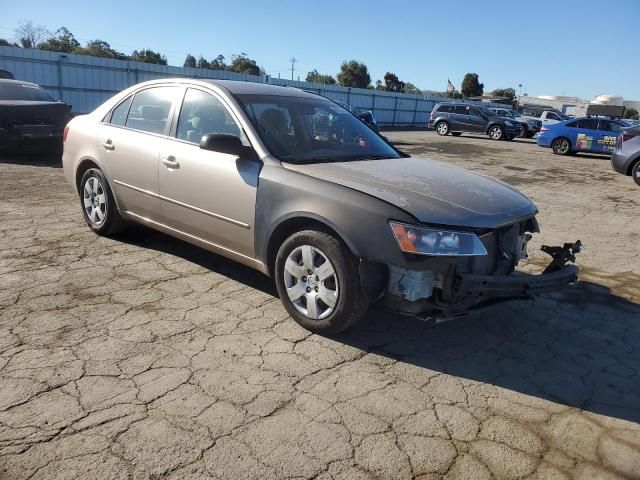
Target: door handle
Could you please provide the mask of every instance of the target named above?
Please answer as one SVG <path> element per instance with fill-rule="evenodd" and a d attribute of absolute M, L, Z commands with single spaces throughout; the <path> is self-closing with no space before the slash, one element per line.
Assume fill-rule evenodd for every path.
<path fill-rule="evenodd" d="M 102 143 L 102 146 L 107 150 L 114 150 L 115 148 L 115 146 L 113 144 L 111 139 L 109 139 L 105 141 L 107 142 Z"/>
<path fill-rule="evenodd" d="M 166 166 L 170 168 L 176 169 L 179 168 L 180 164 L 179 163 L 174 156 L 169 156 L 160 160 Z"/>

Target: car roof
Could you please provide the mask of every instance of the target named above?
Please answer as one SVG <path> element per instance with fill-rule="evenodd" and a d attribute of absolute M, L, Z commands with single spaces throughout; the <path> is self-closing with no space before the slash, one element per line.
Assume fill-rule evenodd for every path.
<path fill-rule="evenodd" d="M 181 83 L 208 84 L 217 86 L 225 89 L 232 94 L 243 95 L 249 94 L 299 97 L 314 98 L 322 97 L 314 93 L 310 93 L 298 88 L 293 87 L 246 81 L 209 79 L 197 77 L 184 77 L 176 78 L 174 77 L 147 81 L 134 86 L 151 85 L 159 83 Z"/>
<path fill-rule="evenodd" d="M 20 80 L 10 79 L 0 79 L 0 84 L 15 84 L 32 86 L 36 87 L 40 87 L 39 85 L 34 83 Z"/>

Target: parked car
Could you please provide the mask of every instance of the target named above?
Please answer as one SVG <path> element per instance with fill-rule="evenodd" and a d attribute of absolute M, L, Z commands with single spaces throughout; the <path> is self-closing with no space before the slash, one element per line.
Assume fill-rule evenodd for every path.
<path fill-rule="evenodd" d="M 521 133 L 521 123 L 499 116 L 487 107 L 453 103 L 438 103 L 432 110 L 429 121 L 429 127 L 434 128 L 439 135 L 446 135 L 451 134 L 458 137 L 463 132 L 487 134 L 493 140 L 513 139 Z"/>
<path fill-rule="evenodd" d="M 559 123 L 565 120 L 569 120 L 570 118 L 569 116 L 553 110 L 546 110 L 541 113 L 540 118 L 543 127 L 548 127 L 555 124 Z"/>
<path fill-rule="evenodd" d="M 17 80 L 5 79 L 0 79 L 0 150 L 12 148 L 34 147 L 61 148 L 63 130 L 70 117 L 71 105 L 53 100 L 47 92 L 36 84 Z"/>
<path fill-rule="evenodd" d="M 64 174 L 79 195 L 80 206 L 86 223 L 96 234 L 111 235 L 124 227 L 124 221 L 138 222 L 240 262 L 273 277 L 285 309 L 300 325 L 316 333 L 335 333 L 360 321 L 371 303 L 380 299 L 396 311 L 433 318 L 450 318 L 474 307 L 563 287 L 576 282 L 578 267 L 566 264 L 579 249 L 579 243 L 548 251 L 555 258 L 541 276 L 514 272 L 519 261 L 526 257 L 526 247 L 532 233 L 539 232 L 536 206 L 518 190 L 500 182 L 445 163 L 408 157 L 348 112 L 326 98 L 292 88 L 248 82 L 186 79 L 167 79 L 141 83 L 118 94 L 89 114 L 76 117 L 67 125 L 63 158 Z M 330 115 L 342 117 L 326 136 L 316 137 L 314 123 Z"/>
<path fill-rule="evenodd" d="M 9 71 L 2 69 L 0 69 L 0 79 L 14 79 L 14 78 L 13 74 Z"/>
<path fill-rule="evenodd" d="M 506 108 L 489 108 L 499 116 L 511 119 L 520 123 L 521 127 L 520 137 L 526 138 L 530 138 L 540 131 L 542 122 L 538 119 L 524 116 L 515 110 Z"/>
<path fill-rule="evenodd" d="M 640 125 L 634 125 L 621 130 L 614 151 L 612 152 L 611 161 L 613 169 L 617 172 L 625 175 L 632 176 L 633 180 L 640 186 Z"/>
<path fill-rule="evenodd" d="M 376 119 L 372 111 L 364 110 L 357 108 L 340 101 L 334 101 L 338 104 L 347 110 L 355 115 L 377 132 L 379 132 L 379 127 Z"/>
<path fill-rule="evenodd" d="M 583 117 L 575 119 L 568 120 L 549 126 L 543 126 L 537 140 L 538 145 L 544 147 L 551 147 L 555 154 L 566 155 L 579 152 L 602 153 L 611 153 L 615 148 L 619 134 L 628 124 L 622 120 L 606 118 L 590 117 Z"/>

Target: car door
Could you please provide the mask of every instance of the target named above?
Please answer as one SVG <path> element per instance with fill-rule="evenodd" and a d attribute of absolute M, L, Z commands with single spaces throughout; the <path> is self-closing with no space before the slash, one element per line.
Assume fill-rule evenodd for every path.
<path fill-rule="evenodd" d="M 599 119 L 598 126 L 598 134 L 596 144 L 597 151 L 604 153 L 610 153 L 615 149 L 618 137 L 622 128 L 622 127 L 618 122 L 608 119 Z"/>
<path fill-rule="evenodd" d="M 98 138 L 101 159 L 121 211 L 141 217 L 156 220 L 160 217 L 160 201 L 158 195 L 158 156 L 163 144 L 167 139 L 172 116 L 181 88 L 177 86 L 154 86 L 139 91 L 124 100 L 113 109 L 99 127 Z"/>
<path fill-rule="evenodd" d="M 162 206 L 163 222 L 170 227 L 226 250 L 248 257 L 254 257 L 254 226 L 257 183 L 261 165 L 259 161 L 242 159 L 234 155 L 201 149 L 199 145 L 203 134 L 231 134 L 244 138 L 236 118 L 216 94 L 199 88 L 188 87 L 174 125 L 174 137 L 160 154 L 158 180 Z"/>
<path fill-rule="evenodd" d="M 476 107 L 468 107 L 466 119 L 469 131 L 480 133 L 485 133 L 486 129 L 487 119 L 485 115 Z"/>
<path fill-rule="evenodd" d="M 598 127 L 598 118 L 584 118 L 577 121 L 576 136 L 574 144 L 575 146 L 575 150 L 582 151 L 597 151 L 596 144 L 599 133 L 597 129 Z"/>
<path fill-rule="evenodd" d="M 450 116 L 452 120 L 451 125 L 451 130 L 456 131 L 463 131 L 467 132 L 470 131 L 469 128 L 468 123 L 466 119 L 467 115 L 467 105 L 455 105 L 451 107 L 451 111 Z"/>

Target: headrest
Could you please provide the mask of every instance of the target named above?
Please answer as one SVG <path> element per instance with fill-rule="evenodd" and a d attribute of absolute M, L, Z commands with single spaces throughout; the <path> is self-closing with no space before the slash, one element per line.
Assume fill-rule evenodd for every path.
<path fill-rule="evenodd" d="M 151 105 L 142 105 L 140 108 L 140 112 L 142 119 L 147 120 L 153 120 L 155 121 L 160 120 L 164 120 L 166 117 L 166 113 L 165 109 L 161 106 Z"/>
<path fill-rule="evenodd" d="M 273 109 L 267 109 L 261 113 L 259 120 L 260 125 L 267 131 L 281 130 L 285 130 L 287 128 L 285 115 L 281 110 Z"/>

